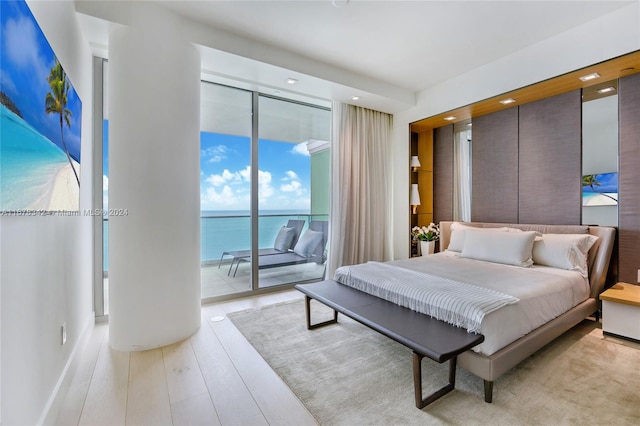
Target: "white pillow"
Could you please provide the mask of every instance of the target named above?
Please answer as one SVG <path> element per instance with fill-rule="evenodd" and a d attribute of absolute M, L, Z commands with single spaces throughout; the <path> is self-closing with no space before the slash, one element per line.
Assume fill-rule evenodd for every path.
<path fill-rule="evenodd" d="M 532 252 L 534 241 L 536 235 L 535 231 L 512 232 L 495 232 L 491 233 L 466 230 L 465 235 L 464 247 L 460 257 L 512 265 L 527 267 L 533 265 L 532 256 Z"/>
<path fill-rule="evenodd" d="M 580 272 L 584 277 L 588 276 L 588 252 L 592 245 L 597 241 L 597 237 L 587 234 L 543 234 L 541 240 L 534 243 L 533 250 L 533 260 L 535 264 L 549 266 L 569 270 L 574 270 Z"/>
<path fill-rule="evenodd" d="M 476 229 L 481 230 L 482 228 L 473 227 L 471 226 L 465 225 L 459 222 L 455 222 L 451 224 L 450 230 L 451 228 L 449 243 L 447 250 L 457 252 L 461 252 L 464 245 L 464 230 L 469 229 Z"/>
<path fill-rule="evenodd" d="M 318 247 L 322 242 L 323 233 L 309 229 L 307 229 L 304 234 L 300 237 L 293 250 L 297 254 L 307 258 L 313 255 L 318 248 Z"/>
<path fill-rule="evenodd" d="M 465 233 L 464 231 L 468 230 L 486 232 L 506 232 L 511 228 L 504 227 L 488 228 L 484 228 L 476 227 L 465 225 L 459 222 L 455 222 L 451 224 L 451 230 L 449 244 L 447 250 L 456 252 L 460 252 L 463 250 L 465 238 Z"/>
<path fill-rule="evenodd" d="M 295 228 L 291 228 L 283 226 L 279 231 L 274 243 L 274 249 L 281 251 L 286 251 L 290 249 L 292 243 L 295 236 Z"/>

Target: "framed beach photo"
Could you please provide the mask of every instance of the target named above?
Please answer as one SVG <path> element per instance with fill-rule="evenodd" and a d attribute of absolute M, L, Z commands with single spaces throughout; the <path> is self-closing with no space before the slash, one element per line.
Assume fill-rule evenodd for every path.
<path fill-rule="evenodd" d="M 1 45 L 0 50 L 0 115 L 0 211 L 19 213 L 79 210 L 82 103 L 69 78 L 24 0 L 2 0 L 0 4 Z"/>
<path fill-rule="evenodd" d="M 582 179 L 582 206 L 588 207 L 593 206 L 616 206 L 618 203 L 618 173 L 615 172 L 600 174 L 584 175 Z"/>

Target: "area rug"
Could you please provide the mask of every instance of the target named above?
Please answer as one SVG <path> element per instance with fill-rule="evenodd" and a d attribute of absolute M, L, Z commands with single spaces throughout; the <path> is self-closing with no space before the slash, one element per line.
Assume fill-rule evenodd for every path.
<path fill-rule="evenodd" d="M 603 338 L 597 323 L 586 320 L 498 379 L 494 385 L 493 404 L 484 403 L 482 380 L 458 367 L 455 390 L 422 410 L 417 409 L 414 404 L 411 351 L 403 346 L 342 315 L 336 324 L 310 331 L 306 330 L 303 300 L 232 313 L 227 316 L 305 405 L 321 425 L 420 425 L 443 424 L 478 425 L 534 425 L 585 424 L 632 425 L 640 424 L 640 350 Z M 425 358 L 423 362 L 424 394 L 440 387 L 447 382 L 448 363 L 440 364 Z M 315 322 L 330 318 L 331 311 L 314 301 L 312 307 Z"/>

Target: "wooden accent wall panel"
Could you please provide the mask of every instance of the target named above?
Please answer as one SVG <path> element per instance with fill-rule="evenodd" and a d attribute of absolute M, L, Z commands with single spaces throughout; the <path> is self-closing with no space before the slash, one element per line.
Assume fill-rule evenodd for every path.
<path fill-rule="evenodd" d="M 433 178 L 433 200 L 434 222 L 438 223 L 441 221 L 453 220 L 453 125 L 446 126 L 434 129 L 433 156 L 434 169 Z"/>
<path fill-rule="evenodd" d="M 417 174 L 417 180 L 421 200 L 421 204 L 418 209 L 417 222 L 417 226 L 428 226 L 433 220 L 433 131 L 426 131 L 418 133 L 418 144 L 417 149 L 418 155 L 421 165 L 420 169 L 413 173 Z"/>
<path fill-rule="evenodd" d="M 520 106 L 519 114 L 519 223 L 554 224 L 581 224 L 581 96 L 580 89 L 567 93 Z"/>
<path fill-rule="evenodd" d="M 637 283 L 637 271 L 640 267 L 640 123 L 640 73 L 619 79 L 619 213 L 618 280 L 633 283 Z"/>
<path fill-rule="evenodd" d="M 518 223 L 518 107 L 512 108 L 473 119 L 472 142 L 472 190 L 471 217 L 472 221 L 489 222 Z"/>

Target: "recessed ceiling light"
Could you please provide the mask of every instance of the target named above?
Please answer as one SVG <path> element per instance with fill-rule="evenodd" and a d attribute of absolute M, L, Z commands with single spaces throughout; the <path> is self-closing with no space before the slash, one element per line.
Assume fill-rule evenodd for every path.
<path fill-rule="evenodd" d="M 350 99 L 354 100 L 358 100 L 361 98 L 358 96 L 352 96 L 352 98 Z"/>
<path fill-rule="evenodd" d="M 613 86 L 609 86 L 611 87 L 608 87 L 597 90 L 597 93 L 602 94 L 608 93 L 612 92 L 616 90 Z"/>
<path fill-rule="evenodd" d="M 590 74 L 580 77 L 580 80 L 585 81 L 589 81 L 600 77 L 601 76 L 597 73 L 593 73 L 591 74 Z"/>
<path fill-rule="evenodd" d="M 516 102 L 516 100 L 512 98 L 508 98 L 500 101 L 499 102 L 504 105 L 510 104 Z"/>
<path fill-rule="evenodd" d="M 447 116 L 449 117 L 445 117 L 444 120 L 450 121 L 455 119 L 455 117 L 453 116 Z"/>
<path fill-rule="evenodd" d="M 296 79 L 292 78 L 288 78 L 287 81 L 288 84 L 295 84 L 299 81 Z"/>

